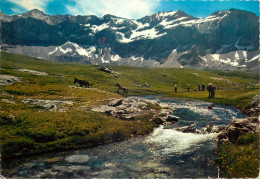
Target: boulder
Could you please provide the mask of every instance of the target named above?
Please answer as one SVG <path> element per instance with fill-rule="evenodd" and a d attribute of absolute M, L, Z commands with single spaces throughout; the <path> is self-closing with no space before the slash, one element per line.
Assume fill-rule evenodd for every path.
<path fill-rule="evenodd" d="M 225 127 L 223 126 L 211 125 L 208 125 L 202 129 L 207 133 L 219 133 L 223 130 L 224 130 Z"/>
<path fill-rule="evenodd" d="M 207 108 L 208 109 L 214 109 L 212 108 L 216 106 L 214 104 L 210 104 Z"/>
<path fill-rule="evenodd" d="M 202 134 L 202 132 L 194 127 L 195 126 L 185 126 L 183 127 L 175 128 L 175 130 L 185 133 L 189 133 Z"/>
<path fill-rule="evenodd" d="M 150 86 L 151 88 L 151 85 L 147 83 L 145 83 L 141 86 L 149 88 Z"/>
<path fill-rule="evenodd" d="M 172 115 L 168 115 L 167 117 L 167 121 L 170 122 L 178 122 L 180 119 L 180 117 Z"/>
<path fill-rule="evenodd" d="M 258 117 L 247 117 L 249 118 L 236 119 L 232 120 L 230 124 L 218 135 L 218 144 L 223 144 L 229 142 L 233 143 L 236 142 L 239 137 L 240 136 L 247 133 L 255 133 L 260 131 L 259 125 L 259 121 Z"/>

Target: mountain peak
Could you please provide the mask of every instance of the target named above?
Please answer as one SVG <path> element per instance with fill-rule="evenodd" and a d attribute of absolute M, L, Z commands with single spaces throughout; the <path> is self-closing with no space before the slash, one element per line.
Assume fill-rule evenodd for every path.
<path fill-rule="evenodd" d="M 27 12 L 22 14 L 22 15 L 27 16 L 33 17 L 36 18 L 40 16 L 47 16 L 45 13 L 37 9 L 33 9 L 33 10 Z"/>
<path fill-rule="evenodd" d="M 106 14 L 101 18 L 105 19 L 118 18 L 118 17 L 110 14 Z"/>
<path fill-rule="evenodd" d="M 255 15 L 254 13 L 248 11 L 232 8 L 228 10 L 224 10 L 218 11 L 213 13 L 212 15 L 218 16 L 222 16 L 232 14 L 246 14 L 250 15 L 248 14 Z"/>

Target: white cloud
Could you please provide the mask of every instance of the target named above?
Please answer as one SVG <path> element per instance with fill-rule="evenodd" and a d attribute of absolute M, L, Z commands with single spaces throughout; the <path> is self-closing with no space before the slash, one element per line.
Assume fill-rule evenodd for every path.
<path fill-rule="evenodd" d="M 27 10 L 38 9 L 42 11 L 46 11 L 45 10 L 47 3 L 51 1 L 52 0 L 8 0 L 13 3 L 14 3 L 19 6 Z"/>
<path fill-rule="evenodd" d="M 22 12 L 24 11 L 18 8 L 11 8 L 12 12 L 16 14 L 24 13 Z"/>
<path fill-rule="evenodd" d="M 138 18 L 144 17 L 145 15 L 149 15 L 153 13 L 159 4 L 160 3 L 159 1 L 151 0 L 94 0 L 75 0 L 75 5 L 73 6 L 68 5 L 66 6 L 69 13 L 73 15 L 95 15 L 100 17 L 106 14 L 109 14 L 114 15 L 120 17 L 137 19 Z"/>

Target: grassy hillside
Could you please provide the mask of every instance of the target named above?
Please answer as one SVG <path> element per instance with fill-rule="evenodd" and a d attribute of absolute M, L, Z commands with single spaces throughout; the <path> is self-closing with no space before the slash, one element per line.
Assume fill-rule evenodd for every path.
<path fill-rule="evenodd" d="M 188 69 L 177 69 L 173 68 L 165 69 L 153 69 L 133 67 L 112 66 L 113 70 L 121 74 L 117 77 L 114 75 L 97 70 L 97 66 L 81 64 L 58 63 L 5 52 L 1 51 L 1 66 L 0 75 L 10 75 L 23 78 L 22 82 L 0 87 L 0 103 L 1 107 L 0 116 L 0 129 L 2 156 L 7 163 L 11 157 L 16 157 L 74 148 L 91 146 L 122 139 L 135 135 L 144 134 L 152 130 L 156 124 L 149 122 L 149 116 L 142 117 L 139 121 L 128 121 L 122 120 L 90 111 L 91 107 L 106 103 L 106 99 L 117 98 L 123 97 L 115 92 L 117 89 L 114 84 L 119 83 L 129 89 L 129 95 L 165 94 L 166 96 L 198 99 L 236 106 L 242 109 L 248 104 L 253 96 L 259 93 L 259 89 L 254 89 L 253 86 L 248 85 L 248 89 L 243 89 L 245 83 L 259 83 L 254 75 L 245 74 L 245 79 L 242 72 L 240 77 L 231 73 L 226 72 L 224 77 L 218 72 L 213 72 L 199 71 Z M 65 100 L 74 102 L 72 106 L 65 106 L 67 112 L 57 111 L 45 111 L 21 102 L 26 99 L 36 99 Z M 216 99 L 208 99 L 208 93 L 205 91 L 192 91 L 197 87 L 198 83 L 206 85 L 211 82 L 221 89 L 216 93 Z M 80 85 L 73 83 L 74 77 L 84 80 L 88 80 L 92 84 L 91 89 L 79 88 L 71 87 Z M 44 76 L 39 76 L 24 72 L 17 71 L 17 69 L 29 69 L 48 73 L 50 75 Z M 139 86 L 147 82 L 152 87 L 141 87 Z M 178 93 L 174 93 L 174 84 L 178 85 Z M 186 89 L 189 83 L 191 90 L 188 94 Z"/>

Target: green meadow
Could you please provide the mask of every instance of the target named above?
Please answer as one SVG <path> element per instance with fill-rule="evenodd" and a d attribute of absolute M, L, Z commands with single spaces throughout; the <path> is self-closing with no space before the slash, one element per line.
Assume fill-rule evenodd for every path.
<path fill-rule="evenodd" d="M 251 84 L 258 84 L 259 80 L 258 75 L 244 72 L 201 71 L 189 69 L 165 68 L 147 68 L 116 66 L 111 66 L 113 70 L 119 73 L 118 78 L 114 75 L 97 70 L 98 66 L 86 64 L 63 63 L 59 63 L 1 51 L 0 75 L 9 75 L 17 77 L 22 77 L 22 82 L 0 87 L 0 126 L 1 148 L 3 163 L 7 162 L 13 158 L 44 154 L 48 152 L 58 151 L 83 147 L 90 147 L 106 143 L 125 139 L 133 136 L 146 134 L 152 131 L 156 125 L 154 122 L 150 122 L 150 115 L 142 116 L 135 120 L 129 121 L 116 118 L 91 111 L 92 107 L 107 103 L 108 99 L 125 97 L 124 95 L 116 93 L 117 88 L 114 84 L 118 83 L 129 89 L 128 95 L 133 95 L 138 96 L 145 95 L 162 94 L 168 97 L 197 99 L 220 104 L 230 105 L 238 108 L 243 111 L 249 104 L 252 98 L 260 92 L 259 87 Z M 61 100 L 72 101 L 74 105 L 66 106 L 66 112 L 56 111 L 45 111 L 33 106 L 23 103 L 24 99 L 38 99 Z M 215 99 L 208 99 L 208 91 L 197 91 L 198 83 L 203 84 L 213 83 L 218 89 L 216 93 Z M 87 80 L 91 83 L 90 89 L 72 87 L 80 84 L 73 84 L 74 77 L 83 80 Z M 17 71 L 17 69 L 30 69 L 50 74 L 46 76 L 39 76 L 24 72 Z M 174 85 L 176 84 L 178 88 L 178 92 L 174 93 Z M 145 83 L 149 83 L 151 87 L 140 86 Z M 186 92 L 188 84 L 190 87 L 190 92 Z M 248 85 L 245 90 L 245 83 Z"/>

